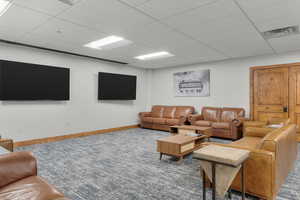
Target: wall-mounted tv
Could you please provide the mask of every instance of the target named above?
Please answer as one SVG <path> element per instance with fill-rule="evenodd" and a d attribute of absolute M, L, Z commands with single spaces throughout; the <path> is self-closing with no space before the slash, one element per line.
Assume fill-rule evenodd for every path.
<path fill-rule="evenodd" d="M 15 101 L 24 100 L 69 100 L 70 75 L 70 71 L 68 68 L 64 68 L 48 66 L 33 64 L 17 62 L 10 61 L 0 60 L 0 100 L 17 100 Z"/>
<path fill-rule="evenodd" d="M 101 100 L 135 100 L 136 98 L 136 76 L 127 75 L 119 74 L 105 73 L 101 72 L 99 73 L 98 88 L 98 99 Z"/>

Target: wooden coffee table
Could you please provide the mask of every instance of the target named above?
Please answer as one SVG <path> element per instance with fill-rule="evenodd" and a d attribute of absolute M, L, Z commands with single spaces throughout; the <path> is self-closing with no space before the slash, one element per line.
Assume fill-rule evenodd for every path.
<path fill-rule="evenodd" d="M 200 149 L 201 145 L 204 141 L 210 137 L 210 136 L 206 135 L 194 136 L 189 136 L 182 134 L 178 134 L 176 135 L 175 135 L 164 138 L 157 140 L 157 151 L 160 152 L 160 159 L 161 161 L 163 155 L 167 155 L 172 156 L 179 158 L 179 162 L 182 161 L 183 157 L 186 155 L 191 153 L 196 150 Z"/>
<path fill-rule="evenodd" d="M 170 133 L 174 135 L 175 134 L 183 134 L 194 133 L 198 133 L 203 134 L 209 136 L 208 139 L 212 136 L 212 128 L 210 127 L 203 127 L 188 125 L 183 125 L 181 126 L 171 126 L 170 129 Z"/>

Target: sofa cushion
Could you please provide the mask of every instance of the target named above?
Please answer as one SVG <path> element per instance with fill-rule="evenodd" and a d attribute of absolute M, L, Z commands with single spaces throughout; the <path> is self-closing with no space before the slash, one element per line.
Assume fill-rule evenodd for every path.
<path fill-rule="evenodd" d="M 194 107 L 190 106 L 176 106 L 175 116 L 174 117 L 178 119 L 179 118 L 182 116 L 186 116 L 186 118 L 189 114 L 193 114 L 194 112 Z"/>
<path fill-rule="evenodd" d="M 157 118 L 161 118 L 163 113 L 164 107 L 166 106 L 162 106 L 156 105 L 157 106 L 153 106 L 151 112 L 151 116 Z"/>
<path fill-rule="evenodd" d="M 199 120 L 195 122 L 195 125 L 198 126 L 207 127 L 211 127 L 212 123 L 211 121 Z"/>
<path fill-rule="evenodd" d="M 202 110 L 202 115 L 204 120 L 207 121 L 212 121 L 214 122 L 219 121 L 220 115 L 220 108 L 206 107 L 205 106 Z"/>
<path fill-rule="evenodd" d="M 155 118 L 151 117 L 145 117 L 141 119 L 143 120 L 143 122 L 153 123 L 153 119 Z"/>
<path fill-rule="evenodd" d="M 258 137 L 245 137 L 241 139 L 231 143 L 230 145 L 232 146 L 243 147 L 254 149 L 260 148 L 262 140 L 262 138 Z"/>
<path fill-rule="evenodd" d="M 226 122 L 213 122 L 212 125 L 213 128 L 220 129 L 230 129 L 230 123 Z"/>
<path fill-rule="evenodd" d="M 221 121 L 224 122 L 230 122 L 235 119 L 237 119 L 238 115 L 237 117 L 237 113 L 231 110 L 222 110 L 221 113 Z"/>
<path fill-rule="evenodd" d="M 164 108 L 163 113 L 163 118 L 170 118 L 170 119 L 174 118 L 175 114 L 176 108 L 175 106 L 168 106 Z"/>
<path fill-rule="evenodd" d="M 60 193 L 54 188 L 39 177 L 35 176 L 31 176 L 31 177 L 26 178 L 8 185 L 0 189 L 0 199 L 11 200 L 47 200 L 54 199 L 63 197 L 64 196 Z"/>
<path fill-rule="evenodd" d="M 166 124 L 170 126 L 177 125 L 179 125 L 179 119 L 166 119 Z"/>
<path fill-rule="evenodd" d="M 153 118 L 153 123 L 158 124 L 165 124 L 166 123 L 166 119 L 164 118 Z"/>

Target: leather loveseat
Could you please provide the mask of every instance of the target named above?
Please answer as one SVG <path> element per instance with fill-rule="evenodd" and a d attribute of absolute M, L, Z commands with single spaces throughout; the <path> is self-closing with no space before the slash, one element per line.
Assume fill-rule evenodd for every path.
<path fill-rule="evenodd" d="M 252 127 L 246 128 L 243 138 L 230 144 L 216 144 L 219 145 L 249 150 L 251 155 L 245 164 L 245 177 L 246 191 L 247 193 L 258 197 L 262 199 L 271 200 L 275 200 L 278 192 L 281 186 L 285 181 L 290 171 L 293 170 L 295 162 L 297 158 L 298 148 L 298 144 L 296 140 L 296 124 L 290 124 L 278 129 Z M 241 192 L 240 172 L 232 184 L 232 188 Z M 203 145 L 210 144 L 208 143 Z"/>
<path fill-rule="evenodd" d="M 143 112 L 139 113 L 140 121 L 140 126 L 143 128 L 147 128 L 161 130 L 169 131 L 169 127 L 171 126 L 178 125 L 184 125 L 187 121 L 188 123 L 188 117 L 189 115 L 194 113 L 194 107 L 190 106 L 168 106 L 156 105 L 152 107 L 151 112 Z"/>
<path fill-rule="evenodd" d="M 41 177 L 37 176 L 37 165 L 36 160 L 31 153 L 27 152 L 17 152 L 13 153 L 9 153 L 0 155 L 0 199 L 3 200 L 69 200 L 66 198 L 52 186 L 43 180 Z"/>
<path fill-rule="evenodd" d="M 245 110 L 242 108 L 229 108 L 207 107 L 203 107 L 201 113 L 201 114 L 194 115 L 190 115 L 189 118 L 190 123 L 195 126 L 210 127 L 212 127 L 212 136 L 224 138 L 231 139 L 235 140 L 241 138 L 242 134 L 242 122 L 245 115 Z"/>

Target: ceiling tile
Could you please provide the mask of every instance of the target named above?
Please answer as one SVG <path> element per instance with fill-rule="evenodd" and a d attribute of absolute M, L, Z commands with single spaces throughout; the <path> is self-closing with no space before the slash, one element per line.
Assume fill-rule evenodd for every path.
<path fill-rule="evenodd" d="M 237 1 L 243 9 L 255 24 L 261 32 L 293 25 L 299 25 L 300 11 L 299 13 L 300 1 L 298 0 L 250 0 L 252 1 L 246 0 L 237 0 Z"/>
<path fill-rule="evenodd" d="M 299 35 L 287 36 L 289 37 L 276 38 L 270 39 L 270 42 L 272 46 L 276 51 L 278 53 L 282 53 L 291 51 L 295 51 L 300 50 L 300 35 L 298 34 Z"/>
<path fill-rule="evenodd" d="M 218 0 L 162 0 L 151 0 L 137 7 L 139 9 L 152 16 L 159 19 L 165 18 L 174 15 L 181 13 L 193 8 L 216 2 Z"/>
<path fill-rule="evenodd" d="M 100 39 L 107 36 L 107 35 L 98 31 L 91 30 L 85 27 L 80 26 L 69 22 L 53 18 L 46 23 L 39 27 L 33 31 L 25 35 L 22 39 L 25 40 L 30 41 L 30 39 L 35 40 L 39 40 L 51 42 L 55 43 L 57 40 L 63 47 L 63 42 L 66 42 L 76 44 L 80 47 L 92 41 Z"/>
<path fill-rule="evenodd" d="M 50 19 L 51 18 L 47 15 L 42 14 L 38 12 L 28 9 L 14 5 L 12 5 L 8 10 L 8 11 L 4 13 L 5 14 L 0 17 L 0 35 L 11 35 L 12 39 L 20 37 L 26 33 L 46 22 L 46 21 Z M 9 40 L 11 38 L 6 38 Z"/>
<path fill-rule="evenodd" d="M 62 14 L 57 17 L 76 23 L 95 29 L 100 31 L 104 31 L 108 33 L 115 34 L 123 30 L 127 30 L 134 29 L 136 26 L 151 23 L 154 21 L 152 19 L 142 14 L 134 9 L 127 6 L 118 1 L 114 0 L 89 0 L 76 5 Z"/>
<path fill-rule="evenodd" d="M 204 6 L 184 14 L 175 16 L 164 21 L 170 25 L 170 26 L 181 31 L 218 50 L 228 56 L 233 57 L 241 57 L 250 56 L 273 53 L 272 49 L 268 45 L 262 37 L 256 30 L 236 5 L 231 1 L 225 0 L 221 0 L 216 3 Z M 211 15 L 211 13 L 216 13 L 215 15 Z"/>
<path fill-rule="evenodd" d="M 129 39 L 139 44 L 143 44 L 152 47 L 158 51 L 168 51 L 176 55 L 193 56 L 197 56 L 202 55 L 200 56 L 207 59 L 211 59 L 213 58 L 217 60 L 226 58 L 218 52 L 214 50 L 202 45 L 201 43 L 183 35 L 177 32 L 162 24 L 157 23 L 153 23 L 148 25 L 134 29 L 129 32 L 123 34 Z M 152 53 L 151 51 L 146 53 Z"/>
<path fill-rule="evenodd" d="M 51 15 L 56 15 L 65 10 L 69 8 L 71 8 L 72 7 L 68 5 L 61 2 L 57 0 L 14 0 L 13 2 L 14 4 L 28 8 L 34 9 L 34 10 L 38 11 Z M 82 0 L 74 0 L 74 2 L 75 4 L 81 1 Z"/>

